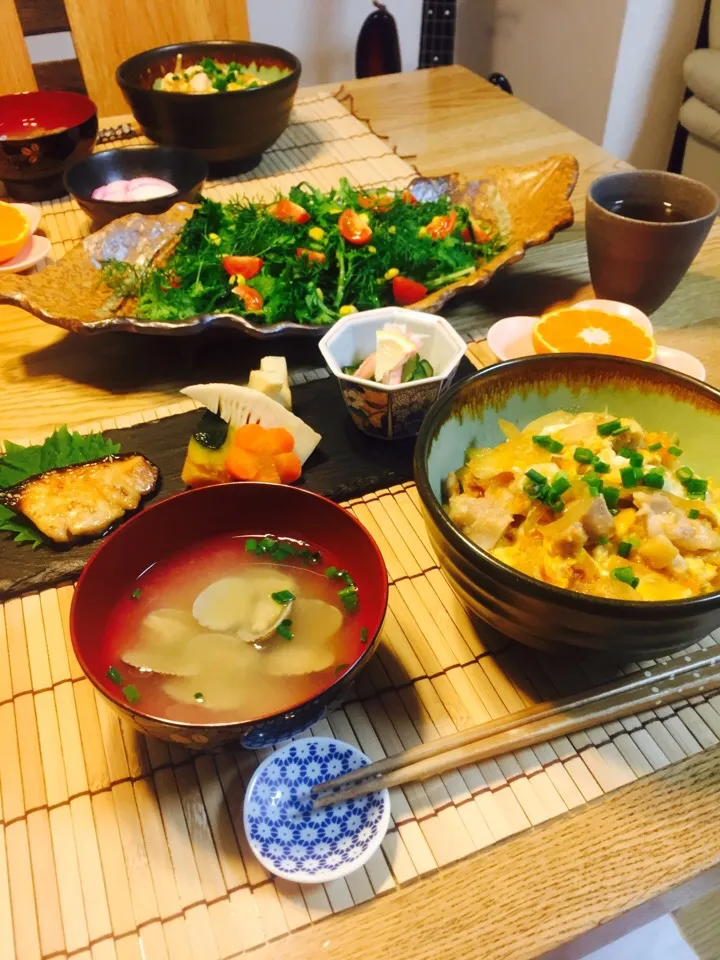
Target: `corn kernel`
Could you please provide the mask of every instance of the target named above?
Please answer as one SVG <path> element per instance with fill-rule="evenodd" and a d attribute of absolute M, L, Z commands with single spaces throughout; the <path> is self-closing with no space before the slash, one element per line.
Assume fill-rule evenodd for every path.
<path fill-rule="evenodd" d="M 418 231 L 418 235 L 417 233 L 418 238 L 426 237 L 427 235 L 427 228 L 423 225 Z"/>
<path fill-rule="evenodd" d="M 368 249 L 368 252 L 372 254 L 376 254 L 377 252 L 377 248 L 373 245 L 369 245 L 367 249 Z"/>
<path fill-rule="evenodd" d="M 359 215 L 358 213 L 359 219 L 360 219 L 366 223 L 369 223 L 369 215 L 366 213 L 360 213 Z"/>
<path fill-rule="evenodd" d="M 391 225 L 388 229 L 388 233 L 392 235 L 395 235 L 397 231 L 395 226 Z"/>
<path fill-rule="evenodd" d="M 222 239 L 215 233 L 210 233 L 208 236 L 208 240 L 215 245 L 220 245 Z"/>
<path fill-rule="evenodd" d="M 227 84 L 226 90 L 229 91 L 237 91 L 242 89 L 242 88 L 238 83 L 234 82 L 231 82 Z"/>
<path fill-rule="evenodd" d="M 325 231 L 321 228 L 316 226 L 309 229 L 308 232 L 309 237 L 314 240 L 319 242 L 325 237 Z"/>
<path fill-rule="evenodd" d="M 237 285 L 241 286 L 245 284 L 247 279 L 242 275 L 237 275 L 231 278 L 231 282 L 233 282 Z"/>
<path fill-rule="evenodd" d="M 338 215 L 342 213 L 343 212 L 341 208 L 336 206 L 334 206 L 329 209 L 329 214 L 332 215 Z"/>
<path fill-rule="evenodd" d="M 339 314 L 342 317 L 358 312 L 356 307 L 352 304 L 347 304 L 340 307 Z"/>
<path fill-rule="evenodd" d="M 390 281 L 399 275 L 399 269 L 394 267 L 387 270 L 385 274 L 385 279 Z"/>
<path fill-rule="evenodd" d="M 232 287 L 238 284 L 238 276 L 236 275 L 232 275 L 229 277 L 229 281 Z"/>

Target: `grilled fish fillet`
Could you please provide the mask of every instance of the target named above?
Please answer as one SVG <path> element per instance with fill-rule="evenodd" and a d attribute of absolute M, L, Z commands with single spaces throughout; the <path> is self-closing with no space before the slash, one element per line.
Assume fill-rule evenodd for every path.
<path fill-rule="evenodd" d="M 57 543 L 70 543 L 78 539 L 99 536 L 126 513 L 137 509 L 142 498 L 156 488 L 159 477 L 159 469 L 141 455 L 130 454 L 119 456 L 110 456 L 80 465 L 46 471 L 0 493 L 0 502 L 16 512 L 24 515 L 48 538 Z"/>

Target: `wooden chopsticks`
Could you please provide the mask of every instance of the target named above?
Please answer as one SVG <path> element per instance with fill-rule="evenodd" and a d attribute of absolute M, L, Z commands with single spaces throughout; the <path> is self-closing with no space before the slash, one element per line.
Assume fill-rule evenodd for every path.
<path fill-rule="evenodd" d="M 593 690 L 514 713 L 503 718 L 478 725 L 452 735 L 419 745 L 408 750 L 313 787 L 315 809 L 413 781 L 421 781 L 453 769 L 636 713 L 720 688 L 720 648 L 712 654 L 706 650 L 671 660 L 667 663 L 634 673 Z"/>

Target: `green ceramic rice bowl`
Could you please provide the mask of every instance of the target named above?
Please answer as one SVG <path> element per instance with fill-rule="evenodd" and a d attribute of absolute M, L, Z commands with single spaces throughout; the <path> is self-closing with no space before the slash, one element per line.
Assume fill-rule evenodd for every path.
<path fill-rule="evenodd" d="M 450 583 L 468 609 L 514 640 L 554 653 L 580 648 L 608 653 L 619 659 L 647 658 L 680 650 L 720 626 L 720 592 L 675 601 L 633 602 L 594 597 L 550 585 L 514 570 L 466 538 L 447 516 L 443 508 L 443 485 L 448 474 L 463 464 L 467 447 L 494 447 L 506 439 L 497 423 L 500 417 L 521 428 L 542 415 L 559 410 L 578 412 L 606 410 L 615 417 L 634 417 L 647 431 L 667 431 L 680 436 L 684 460 L 700 475 L 720 480 L 720 392 L 707 385 L 654 364 L 596 355 L 564 354 L 524 358 L 490 367 L 452 387 L 429 411 L 419 435 L 415 452 L 415 475 L 429 536 Z"/>

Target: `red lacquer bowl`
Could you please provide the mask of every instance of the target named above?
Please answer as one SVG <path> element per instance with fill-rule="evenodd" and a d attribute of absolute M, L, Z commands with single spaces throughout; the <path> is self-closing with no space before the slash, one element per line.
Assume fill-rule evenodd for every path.
<path fill-rule="evenodd" d="M 0 96 L 0 176 L 11 198 L 22 201 L 38 201 L 62 196 L 65 192 L 62 181 L 64 168 L 91 153 L 99 130 L 95 104 L 87 97 L 77 93 L 62 91 L 40 91 Z"/>
<path fill-rule="evenodd" d="M 204 749 L 231 739 L 249 748 L 256 748 L 289 738 L 319 721 L 330 707 L 339 703 L 375 650 L 388 602 L 387 572 L 380 551 L 369 533 L 352 515 L 331 500 L 295 487 L 260 483 L 233 483 L 188 491 L 166 499 L 140 512 L 107 538 L 92 557 L 77 584 L 71 611 L 71 635 L 75 653 L 87 677 L 111 704 L 130 719 L 143 733 Z M 313 542 L 352 572 L 358 587 L 363 624 L 369 635 L 351 668 L 311 699 L 297 704 L 290 710 L 249 721 L 196 724 L 181 723 L 142 711 L 142 703 L 129 705 L 119 688 L 106 677 L 107 666 L 100 642 L 118 600 L 130 593 L 137 578 L 151 565 L 208 538 L 224 534 L 255 535 L 262 533 Z"/>

